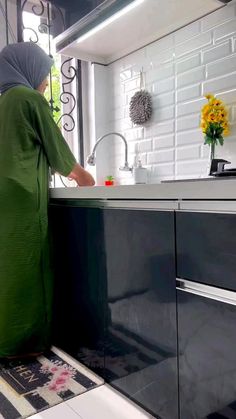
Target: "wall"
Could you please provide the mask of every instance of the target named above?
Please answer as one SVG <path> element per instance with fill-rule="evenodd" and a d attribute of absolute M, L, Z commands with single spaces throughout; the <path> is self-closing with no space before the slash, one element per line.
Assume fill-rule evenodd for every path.
<path fill-rule="evenodd" d="M 233 3 L 146 47 L 112 64 L 105 71 L 109 73 L 106 83 L 109 93 L 106 98 L 109 108 L 108 116 L 109 122 L 109 130 L 114 130 L 124 133 L 129 143 L 131 164 L 138 143 L 142 162 L 149 168 L 150 182 L 154 183 L 162 179 L 168 179 L 198 177 L 206 177 L 209 147 L 203 145 L 203 135 L 199 127 L 201 106 L 205 103 L 204 94 L 210 92 L 215 93 L 229 105 L 231 128 L 231 135 L 225 139 L 225 146 L 217 148 L 217 155 L 231 161 L 236 168 L 236 4 Z M 154 110 L 152 120 L 143 127 L 134 127 L 129 118 L 129 102 L 131 97 L 139 88 L 140 81 L 139 76 L 142 67 L 145 73 L 146 87 L 152 94 Z M 120 172 L 116 170 L 123 161 L 123 144 L 118 141 L 110 141 L 110 151 L 109 160 L 103 161 L 103 172 L 115 175 L 117 180 L 121 183 L 132 183 L 131 176 Z M 104 108 L 97 106 L 98 113 L 102 113 Z M 95 66 L 100 73 L 100 66 Z"/>

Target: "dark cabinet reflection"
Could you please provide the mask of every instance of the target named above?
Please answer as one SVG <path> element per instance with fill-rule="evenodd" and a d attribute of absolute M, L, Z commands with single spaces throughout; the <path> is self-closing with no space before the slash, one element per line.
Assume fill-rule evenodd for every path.
<path fill-rule="evenodd" d="M 178 309 L 179 359 L 180 410 L 180 419 L 236 419 L 236 306 L 191 294 L 181 291 L 177 291 Z"/>
<path fill-rule="evenodd" d="M 174 237 L 174 212 L 123 210 L 106 209 L 104 213 L 104 229 L 106 260 L 108 305 L 106 314 L 105 361 L 105 379 L 118 389 L 156 416 L 165 419 L 178 419 L 177 360 L 176 309 L 175 274 Z"/>

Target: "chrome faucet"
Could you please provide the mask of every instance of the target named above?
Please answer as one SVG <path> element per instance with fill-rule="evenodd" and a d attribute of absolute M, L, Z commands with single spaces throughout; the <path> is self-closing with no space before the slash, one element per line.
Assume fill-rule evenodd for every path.
<path fill-rule="evenodd" d="M 127 141 L 123 135 L 117 132 L 110 132 L 100 137 L 95 144 L 91 154 L 89 155 L 87 159 L 87 163 L 92 166 L 95 166 L 96 161 L 95 152 L 98 146 L 103 139 L 111 135 L 116 135 L 120 137 L 124 142 L 125 146 L 125 159 L 124 166 L 120 167 L 119 170 L 124 171 L 132 171 L 132 168 L 129 166 L 128 161 L 128 145 Z"/>

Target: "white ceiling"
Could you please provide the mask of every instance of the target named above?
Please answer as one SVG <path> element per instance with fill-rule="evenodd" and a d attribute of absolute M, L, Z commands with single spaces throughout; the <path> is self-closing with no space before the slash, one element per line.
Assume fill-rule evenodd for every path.
<path fill-rule="evenodd" d="M 109 63 L 175 30 L 223 6 L 218 0 L 145 0 L 144 2 L 98 32 L 80 43 L 74 42 L 62 52 L 67 55 L 71 55 L 81 59 L 86 59 L 105 63 Z"/>

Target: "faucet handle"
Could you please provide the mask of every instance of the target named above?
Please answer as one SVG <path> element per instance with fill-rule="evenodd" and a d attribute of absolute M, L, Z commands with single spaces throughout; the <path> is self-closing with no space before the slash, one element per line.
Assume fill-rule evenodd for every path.
<path fill-rule="evenodd" d="M 133 168 L 129 166 L 128 162 L 126 161 L 123 167 L 122 165 L 119 169 L 121 171 L 132 171 L 133 169 Z"/>
<path fill-rule="evenodd" d="M 87 157 L 87 163 L 91 166 L 95 166 L 95 154 L 93 153 Z"/>

